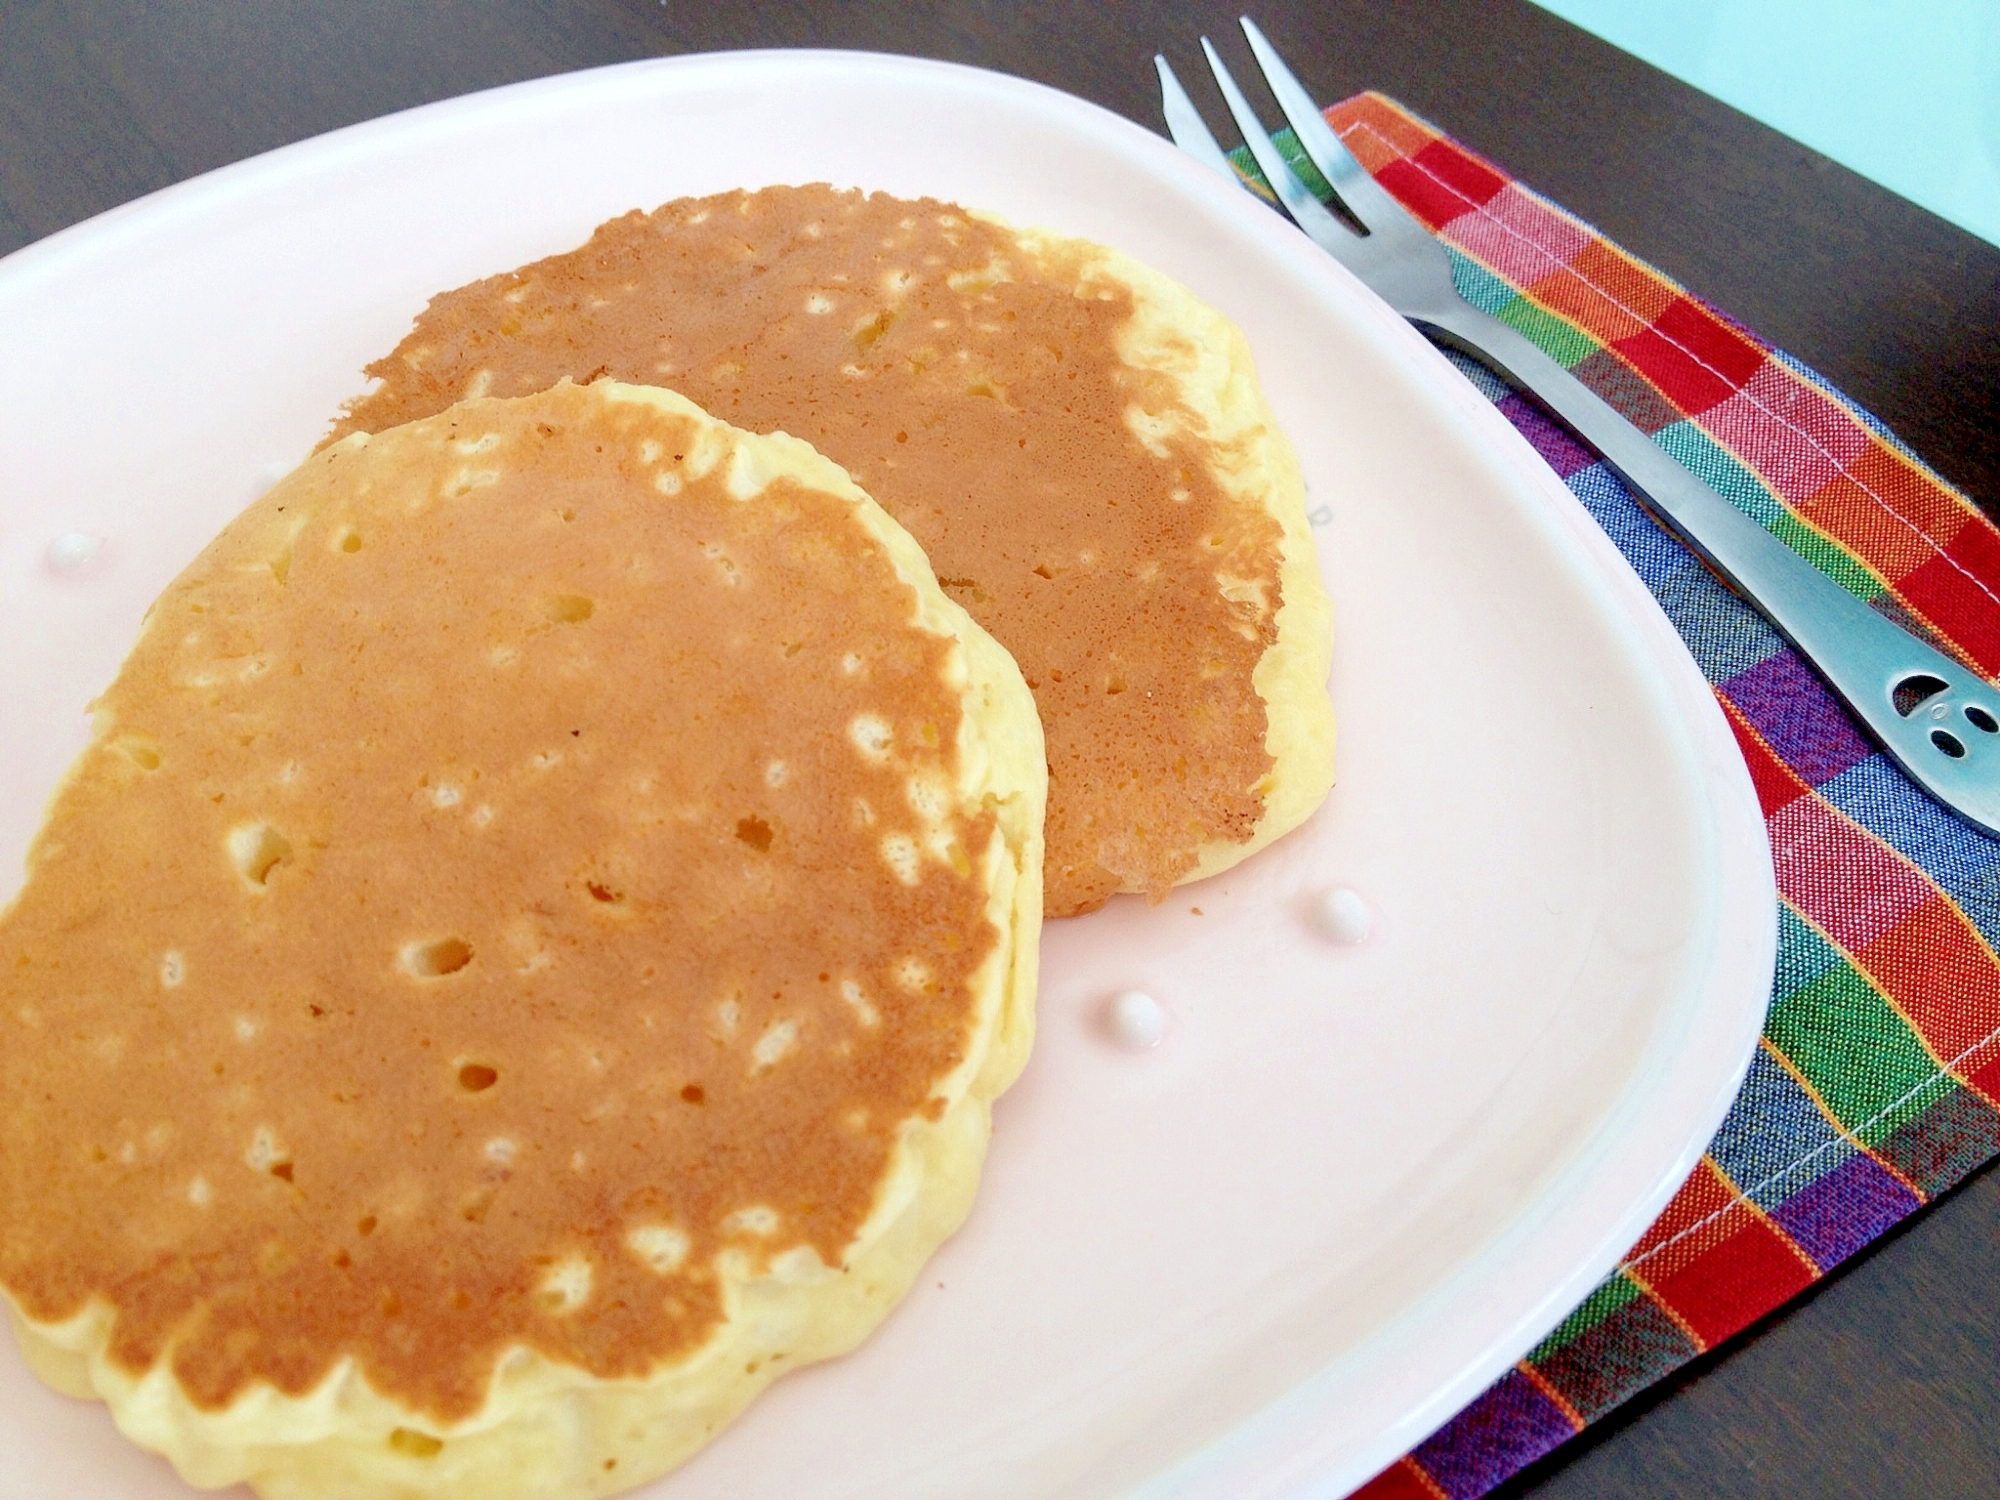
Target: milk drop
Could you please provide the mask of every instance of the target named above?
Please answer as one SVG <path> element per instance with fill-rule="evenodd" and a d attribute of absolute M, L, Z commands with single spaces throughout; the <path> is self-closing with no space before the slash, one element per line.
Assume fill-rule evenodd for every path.
<path fill-rule="evenodd" d="M 1347 886 L 1333 886 L 1318 894 L 1311 903 L 1310 914 L 1312 925 L 1327 939 L 1344 946 L 1357 945 L 1368 937 L 1374 926 L 1373 913 L 1360 894 Z"/>
<path fill-rule="evenodd" d="M 1127 1051 L 1146 1051 L 1158 1046 L 1165 1036 L 1167 1025 L 1166 1013 L 1158 1001 L 1145 991 L 1133 989 L 1117 993 L 1110 999 L 1105 1012 L 1106 1027 L 1115 1043 Z"/>

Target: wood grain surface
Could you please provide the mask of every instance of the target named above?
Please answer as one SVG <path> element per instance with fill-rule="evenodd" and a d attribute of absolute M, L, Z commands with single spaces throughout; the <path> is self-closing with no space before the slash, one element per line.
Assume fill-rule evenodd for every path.
<path fill-rule="evenodd" d="M 1257 17 L 1317 95 L 1328 100 L 1370 87 L 1389 92 L 1830 377 L 1987 509 L 2000 514 L 2000 251 L 1520 0 L 1265 0 Z M 0 254 L 205 170 L 350 123 L 499 84 L 648 56 L 745 47 L 843 47 L 940 57 L 1031 77 L 1158 128 L 1151 53 L 1166 49 L 1191 77 L 1202 31 L 1242 58 L 1228 7 L 1152 0 L 826 0 L 810 3 L 683 4 L 676 0 L 63 0 L 0 0 Z M 1786 1500 L 1949 1500 L 2000 1495 L 2000 1175 L 1986 1173 L 1780 1313 L 1620 1412 L 1501 1491 L 1509 1497 L 1782 1497 Z"/>

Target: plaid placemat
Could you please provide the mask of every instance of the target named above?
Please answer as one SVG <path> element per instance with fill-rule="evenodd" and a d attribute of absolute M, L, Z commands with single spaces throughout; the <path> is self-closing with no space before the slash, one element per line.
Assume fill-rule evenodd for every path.
<path fill-rule="evenodd" d="M 1931 803 L 1877 750 L 1782 639 L 1642 511 L 1600 462 L 1482 368 L 1459 361 L 1611 535 L 1676 625 L 1726 710 L 1762 800 L 1780 891 L 1780 940 L 1770 1016 L 1744 1088 L 1693 1176 L 1616 1271 L 1533 1352 L 1430 1439 L 1357 1493 L 1366 1500 L 1468 1500 L 1489 1490 L 1624 1401 L 1783 1303 L 2000 1151 L 2000 846 Z M 1341 137 L 1380 182 L 1448 244 L 1460 294 L 1523 332 L 1715 488 L 1870 605 L 1991 678 L 2000 675 L 2000 533 L 1877 422 L 1804 367 L 1388 99 L 1367 93 L 1326 111 Z"/>

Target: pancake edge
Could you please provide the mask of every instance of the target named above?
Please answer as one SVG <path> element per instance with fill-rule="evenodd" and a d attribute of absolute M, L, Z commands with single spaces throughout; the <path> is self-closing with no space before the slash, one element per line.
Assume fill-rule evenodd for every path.
<path fill-rule="evenodd" d="M 1198 846 L 1195 866 L 1174 883 L 1188 885 L 1233 867 L 1300 825 L 1323 803 L 1334 782 L 1335 721 L 1327 685 L 1332 661 L 1333 606 L 1323 582 L 1297 457 L 1263 394 L 1248 341 L 1234 322 L 1173 278 L 1114 248 L 1047 229 L 1020 229 L 993 215 L 975 215 L 1012 232 L 1024 249 L 1043 258 L 1083 252 L 1087 273 L 1116 283 L 1132 294 L 1135 314 L 1120 338 L 1119 353 L 1130 365 L 1169 376 L 1215 457 L 1210 471 L 1234 505 L 1266 514 L 1279 525 L 1279 599 L 1275 635 L 1252 671 L 1252 687 L 1266 706 L 1264 746 L 1273 766 L 1252 788 L 1264 810 L 1247 841 L 1208 840 Z M 1126 417 L 1142 443 L 1170 433 L 1175 427 L 1134 409 Z"/>
<path fill-rule="evenodd" d="M 706 1444 L 780 1373 L 852 1350 L 895 1308 L 933 1252 L 963 1223 L 972 1206 L 991 1129 L 991 1104 L 1020 1074 L 1032 1045 L 1039 942 L 1046 773 L 1040 719 L 1014 659 L 942 591 L 918 543 L 833 462 L 786 433 L 761 436 L 730 427 L 673 391 L 604 381 L 591 388 L 610 399 L 648 404 L 721 434 L 732 492 L 747 500 L 781 475 L 844 498 L 916 597 L 912 624 L 958 641 L 951 667 L 960 698 L 958 810 L 994 808 L 997 827 L 982 857 L 988 888 L 986 914 L 1002 938 L 975 976 L 975 1004 L 966 1056 L 935 1090 L 947 1101 L 939 1119 L 906 1118 L 870 1215 L 838 1268 L 800 1246 L 757 1275 L 722 1273 L 725 1316 L 716 1337 L 683 1360 L 642 1379 L 603 1379 L 519 1345 L 501 1354 L 482 1409 L 466 1421 L 442 1425 L 374 1390 L 350 1356 L 302 1397 L 260 1383 L 218 1412 L 199 1409 L 178 1385 L 168 1354 L 136 1377 L 107 1358 L 115 1310 L 99 1299 L 59 1324 L 29 1319 L 3 1285 L 0 1294 L 30 1369 L 62 1395 L 105 1400 L 120 1431 L 139 1446 L 164 1454 L 188 1483 L 208 1489 L 246 1482 L 269 1500 L 345 1500 L 353 1495 L 500 1500 L 613 1494 L 662 1476 Z M 383 438 L 357 433 L 306 461 Z M 444 423 L 470 402 L 408 426 Z"/>

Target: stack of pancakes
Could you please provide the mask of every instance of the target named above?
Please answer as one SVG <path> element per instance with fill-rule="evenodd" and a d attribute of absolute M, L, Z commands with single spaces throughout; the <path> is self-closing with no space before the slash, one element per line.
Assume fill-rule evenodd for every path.
<path fill-rule="evenodd" d="M 581 249 L 438 297 L 314 457 L 230 525 L 156 604 L 34 846 L 26 889 L 0 921 L 0 1279 L 31 1361 L 58 1388 L 108 1399 L 122 1428 L 203 1485 L 248 1480 L 269 1496 L 603 1494 L 678 1464 L 778 1373 L 849 1348 L 875 1326 L 970 1207 L 994 1099 L 1026 1061 L 1040 921 L 1221 870 L 1303 820 L 1331 782 L 1328 620 L 1293 460 L 1260 397 L 1239 334 L 1182 288 L 1110 250 L 924 202 L 787 187 L 676 203 L 608 223 Z"/>
<path fill-rule="evenodd" d="M 378 431 L 474 396 L 531 394 L 564 377 L 669 385 L 731 424 L 802 437 L 846 469 L 923 547 L 943 588 L 1014 655 L 1035 695 L 1047 738 L 1050 781 L 1046 907 L 1052 917 L 1089 911 L 1120 890 L 1161 898 L 1174 884 L 1224 869 L 1304 819 L 1331 784 L 1332 720 L 1325 693 L 1330 628 L 1294 457 L 1262 400 L 1241 334 L 1178 284 L 1103 246 L 1008 226 L 945 204 L 804 187 L 683 200 L 604 224 L 582 248 L 436 297 L 399 348 L 367 369 L 381 384 L 353 405 L 336 432 Z"/>

